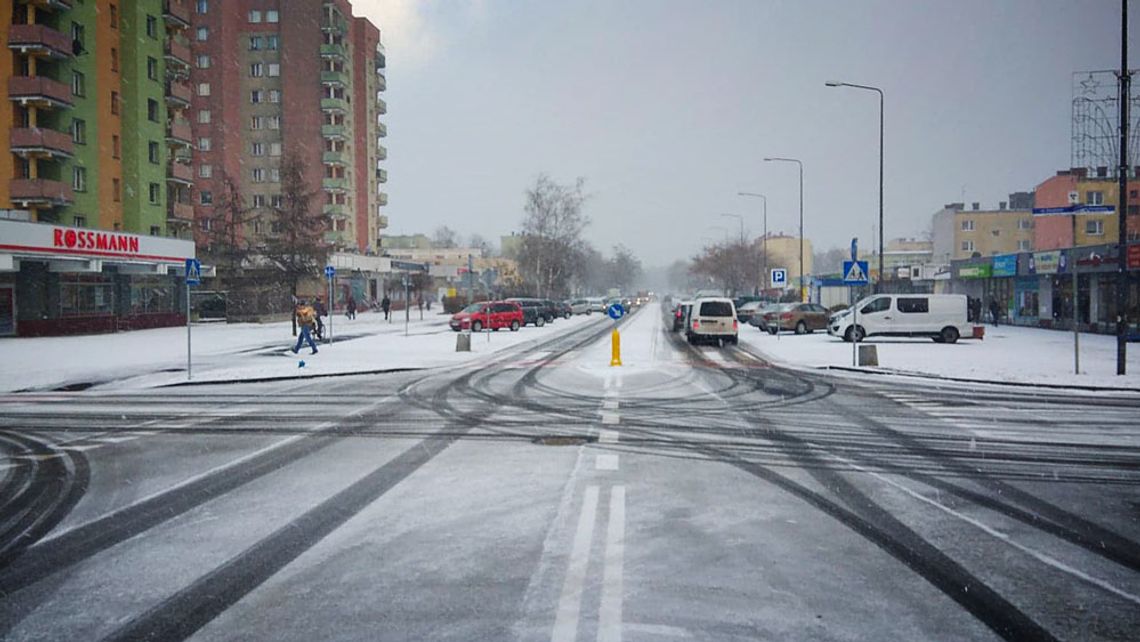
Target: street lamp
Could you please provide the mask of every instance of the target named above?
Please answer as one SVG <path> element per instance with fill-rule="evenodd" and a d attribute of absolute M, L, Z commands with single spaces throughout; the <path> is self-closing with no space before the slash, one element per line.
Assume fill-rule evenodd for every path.
<path fill-rule="evenodd" d="M 804 300 L 804 246 L 803 223 L 803 166 L 802 161 L 793 158 L 771 157 L 767 157 L 762 160 L 769 162 L 791 162 L 797 164 L 799 172 L 799 271 L 801 302 Z"/>
<path fill-rule="evenodd" d="M 739 219 L 740 231 L 740 240 L 742 244 L 745 238 L 744 231 L 743 220 L 743 216 L 738 214 L 726 213 L 722 213 L 721 216 L 724 217 L 731 217 Z"/>
<path fill-rule="evenodd" d="M 761 282 L 766 284 L 765 290 L 770 287 L 768 269 L 767 242 L 768 231 L 767 230 L 767 200 L 765 195 L 751 192 L 738 192 L 738 196 L 758 198 L 762 199 L 763 205 L 763 224 Z"/>
<path fill-rule="evenodd" d="M 878 261 L 879 275 L 877 291 L 882 292 L 882 282 L 885 276 L 884 269 L 884 238 L 883 191 L 883 158 L 884 146 L 883 142 L 884 120 L 884 94 L 881 88 L 871 86 L 835 81 L 828 81 L 824 84 L 829 87 L 846 87 L 876 92 L 879 94 L 880 109 L 879 130 L 879 236 Z"/>

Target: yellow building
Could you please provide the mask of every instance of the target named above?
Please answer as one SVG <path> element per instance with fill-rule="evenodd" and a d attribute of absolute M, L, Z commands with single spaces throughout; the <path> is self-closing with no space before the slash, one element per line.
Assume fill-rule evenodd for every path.
<path fill-rule="evenodd" d="M 767 262 L 769 269 L 782 268 L 787 269 L 788 282 L 789 286 L 797 283 L 800 278 L 800 237 L 781 235 L 769 235 L 766 240 L 766 246 L 768 255 Z M 803 243 L 803 270 L 809 276 L 813 274 L 813 250 L 811 240 L 804 238 Z M 764 243 L 764 239 L 760 239 L 759 243 Z"/>
<path fill-rule="evenodd" d="M 990 210 L 973 209 L 956 211 L 954 218 L 954 259 L 967 259 L 977 254 L 984 257 L 1021 252 L 1033 251 L 1034 222 L 1032 210 L 1010 210 L 1006 209 Z"/>

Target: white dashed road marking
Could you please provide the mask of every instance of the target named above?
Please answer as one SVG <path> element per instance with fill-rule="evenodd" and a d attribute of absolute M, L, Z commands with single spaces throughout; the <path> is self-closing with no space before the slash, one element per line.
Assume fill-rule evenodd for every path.
<path fill-rule="evenodd" d="M 619 442 L 619 432 L 612 430 L 601 430 L 599 434 L 599 443 L 611 444 Z"/>
<path fill-rule="evenodd" d="M 581 513 L 573 540 L 569 564 L 560 599 L 552 636 L 552 642 L 574 642 L 577 636 L 583 588 L 585 580 L 597 511 L 599 490 L 597 486 L 588 486 L 585 492 Z"/>
<path fill-rule="evenodd" d="M 615 471 L 619 469 L 619 456 L 616 454 L 600 454 L 596 456 L 596 469 L 604 471 Z"/>
<path fill-rule="evenodd" d="M 611 489 L 605 553 L 597 640 L 601 642 L 620 642 L 622 638 L 623 580 L 625 501 L 625 486 L 617 485 Z"/>

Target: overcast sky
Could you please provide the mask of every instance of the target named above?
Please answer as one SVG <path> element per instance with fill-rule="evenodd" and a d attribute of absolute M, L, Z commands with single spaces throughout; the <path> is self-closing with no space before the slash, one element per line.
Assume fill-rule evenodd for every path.
<path fill-rule="evenodd" d="M 886 93 L 886 238 L 920 235 L 941 204 L 964 199 L 993 207 L 1011 191 L 1028 190 L 1069 163 L 1071 73 L 1119 66 L 1119 3 L 1114 0 L 647 1 L 425 2 L 414 0 L 355 0 L 355 11 L 378 24 L 387 49 L 390 234 L 429 232 L 441 224 L 495 238 L 519 227 L 524 189 L 543 171 L 566 183 L 583 175 L 590 193 L 588 239 L 605 252 L 618 241 L 630 246 L 648 265 L 691 256 L 710 238 L 719 240 L 739 223 L 720 213 L 742 213 L 749 233 L 761 232 L 761 202 L 735 196 L 742 189 L 768 194 L 768 229 L 795 234 L 798 213 L 795 165 L 761 162 L 768 155 L 803 159 L 805 235 L 820 249 L 846 245 L 853 235 L 869 246 L 877 217 L 877 96 L 870 92 L 824 87 L 828 79 L 880 86 Z"/>

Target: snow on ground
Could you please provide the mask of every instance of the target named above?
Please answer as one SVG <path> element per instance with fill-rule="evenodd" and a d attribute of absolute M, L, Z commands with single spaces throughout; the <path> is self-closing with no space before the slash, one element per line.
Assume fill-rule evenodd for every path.
<path fill-rule="evenodd" d="M 1132 343 L 1128 345 L 1127 376 L 1115 376 L 1116 336 L 1080 334 L 1081 376 L 1073 374 L 1073 334 L 1069 332 L 1009 326 L 987 327 L 984 340 L 962 340 L 955 344 L 937 344 L 929 339 L 889 338 L 868 338 L 865 343 L 876 346 L 880 368 L 870 370 L 915 373 L 945 377 L 988 381 L 1106 387 L 1140 388 L 1140 344 Z M 740 339 L 777 362 L 807 367 L 852 366 L 852 345 L 822 332 L 799 336 L 782 332 L 777 338 L 748 326 L 742 326 Z"/>
<path fill-rule="evenodd" d="M 402 314 L 387 323 L 379 313 L 362 313 L 353 321 L 339 315 L 333 318 L 333 344 L 319 344 L 319 353 L 313 356 L 305 345 L 297 356 L 290 351 L 295 341 L 289 321 L 261 324 L 197 324 L 192 327 L 193 380 L 197 382 L 258 379 L 374 371 L 388 369 L 434 367 L 465 362 L 529 340 L 541 339 L 588 321 L 586 316 L 560 320 L 543 328 L 526 327 L 516 333 L 505 330 L 473 336 L 471 353 L 455 353 L 456 334 L 446 326 L 450 315 L 426 314 L 421 322 L 413 311 L 406 337 Z M 174 327 L 109 334 L 58 337 L 0 339 L 0 391 L 54 388 L 70 384 L 91 383 L 118 388 L 150 387 L 186 381 L 186 327 Z"/>

